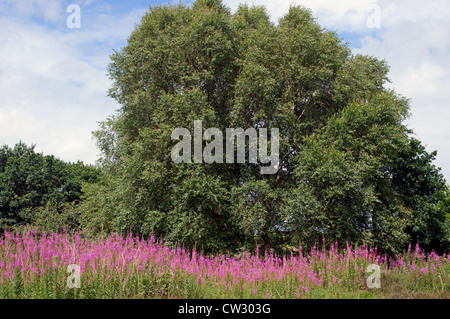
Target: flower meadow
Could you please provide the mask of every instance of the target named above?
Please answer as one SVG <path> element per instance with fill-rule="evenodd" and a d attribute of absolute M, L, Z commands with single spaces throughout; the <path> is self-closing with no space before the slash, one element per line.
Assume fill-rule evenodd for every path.
<path fill-rule="evenodd" d="M 400 256 L 390 258 L 366 246 L 354 247 L 346 243 L 341 247 L 337 242 L 328 247 L 324 243 L 313 247 L 307 252 L 299 245 L 298 250 L 282 255 L 256 249 L 251 253 L 246 251 L 234 256 L 227 254 L 206 255 L 194 249 L 190 251 L 182 247 L 170 247 L 152 236 L 147 240 L 131 235 L 124 237 L 114 234 L 94 238 L 78 233 L 70 234 L 66 232 L 48 234 L 34 230 L 22 233 L 5 231 L 0 240 L 0 298 L 144 298 L 216 298 L 238 298 L 242 299 L 259 298 L 279 298 L 284 299 L 307 298 L 449 298 L 449 280 L 450 260 L 449 255 L 425 254 L 419 246 L 411 247 Z M 372 273 L 367 271 L 368 265 L 379 265 L 381 288 L 369 288 L 367 282 Z M 73 273 L 67 270 L 73 264 L 79 265 L 79 288 L 68 285 Z"/>

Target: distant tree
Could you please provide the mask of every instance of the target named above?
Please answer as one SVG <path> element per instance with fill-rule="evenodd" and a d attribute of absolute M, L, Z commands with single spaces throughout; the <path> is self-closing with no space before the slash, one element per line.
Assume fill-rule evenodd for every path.
<path fill-rule="evenodd" d="M 450 250 L 450 229 L 449 225 L 450 203 L 448 195 L 448 187 L 444 178 L 439 169 L 433 163 L 438 151 L 428 152 L 418 139 L 411 138 L 408 144 L 404 146 L 399 154 L 395 159 L 391 170 L 394 187 L 405 207 L 409 208 L 412 213 L 412 221 L 410 226 L 406 230 L 410 236 L 410 240 L 414 243 L 418 242 L 423 249 L 429 250 L 434 249 L 442 253 Z"/>
<path fill-rule="evenodd" d="M 81 162 L 73 163 L 66 163 L 49 154 L 45 156 L 41 153 L 36 153 L 33 146 L 29 147 L 20 141 L 12 148 L 6 145 L 0 148 L 0 228 L 7 226 L 15 226 L 27 224 L 32 220 L 35 209 L 46 206 L 49 201 L 61 204 L 73 202 L 79 200 L 82 193 L 80 185 L 84 182 L 97 182 L 100 176 L 100 171 L 93 166 L 85 165 Z"/>

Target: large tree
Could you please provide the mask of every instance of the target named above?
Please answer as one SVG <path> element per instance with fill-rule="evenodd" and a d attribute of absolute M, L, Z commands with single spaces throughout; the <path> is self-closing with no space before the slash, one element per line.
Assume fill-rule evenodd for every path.
<path fill-rule="evenodd" d="M 319 26 L 308 9 L 295 5 L 274 25 L 264 7 L 241 5 L 233 15 L 219 0 L 198 0 L 191 6 L 152 6 L 129 38 L 127 46 L 112 55 L 109 73 L 114 84 L 109 94 L 122 105 L 119 111 L 103 123 L 95 135 L 103 153 L 102 164 L 108 176 L 104 184 L 87 188 L 84 206 L 84 225 L 98 229 L 161 235 L 169 242 L 200 246 L 206 249 L 238 249 L 255 243 L 274 248 L 297 245 L 299 240 L 312 244 L 323 236 L 330 241 L 337 239 L 375 244 L 391 252 L 399 250 L 409 238 L 406 229 L 411 223 L 411 213 L 397 194 L 390 170 L 399 152 L 408 141 L 407 130 L 403 123 L 409 109 L 407 100 L 384 87 L 388 71 L 387 63 L 370 56 L 354 55 L 338 35 Z M 203 129 L 215 127 L 224 132 L 229 128 L 279 129 L 279 165 L 276 174 L 261 174 L 261 163 L 209 163 L 175 164 L 170 155 L 176 142 L 171 137 L 175 128 L 188 128 L 192 134 L 195 120 L 202 120 Z"/>

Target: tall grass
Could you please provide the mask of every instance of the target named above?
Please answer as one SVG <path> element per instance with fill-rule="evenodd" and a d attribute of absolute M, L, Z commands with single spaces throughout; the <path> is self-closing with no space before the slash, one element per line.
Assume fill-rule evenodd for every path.
<path fill-rule="evenodd" d="M 449 284 L 450 257 L 446 255 L 439 256 L 433 253 L 427 255 L 417 246 L 394 259 L 381 254 L 377 250 L 366 247 L 353 247 L 345 243 L 341 248 L 337 242 L 329 247 L 314 247 L 307 253 L 299 245 L 298 252 L 279 256 L 256 249 L 254 253 L 244 252 L 236 256 L 218 254 L 213 256 L 187 250 L 182 247 L 170 247 L 152 237 L 148 241 L 132 236 L 123 237 L 114 234 L 93 239 L 83 238 L 79 234 L 55 233 L 49 234 L 32 231 L 21 234 L 5 232 L 0 241 L 0 298 L 290 298 L 449 298 Z M 381 288 L 368 288 L 367 279 L 371 274 L 365 271 L 370 264 L 379 265 L 381 270 Z M 71 274 L 66 271 L 71 263 L 80 266 L 80 288 L 68 288 Z"/>

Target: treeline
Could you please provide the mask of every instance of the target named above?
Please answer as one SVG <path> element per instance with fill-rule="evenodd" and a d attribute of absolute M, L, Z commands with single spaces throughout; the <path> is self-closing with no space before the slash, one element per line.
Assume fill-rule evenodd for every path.
<path fill-rule="evenodd" d="M 13 148 L 3 145 L 0 149 L 0 229 L 17 227 L 32 224 L 48 231 L 60 231 L 64 228 L 71 229 L 76 229 L 80 228 L 78 205 L 82 197 L 82 188 L 84 184 L 96 183 L 100 182 L 101 170 L 93 165 L 86 165 L 79 161 L 75 163 L 67 163 L 53 156 L 35 152 L 35 145 L 29 146 L 19 141 Z"/>
<path fill-rule="evenodd" d="M 64 230 L 88 230 L 94 234 L 100 231 L 115 231 L 125 234 L 126 230 L 119 222 L 113 227 L 114 219 L 104 213 L 113 204 L 108 200 L 105 182 L 110 178 L 104 174 L 105 168 L 78 163 L 67 163 L 58 159 L 51 155 L 44 155 L 34 151 L 35 146 L 28 146 L 21 142 L 11 148 L 5 145 L 0 149 L 0 228 L 19 228 L 23 226 L 32 226 L 48 232 L 58 232 Z M 394 162 L 390 175 L 398 199 L 400 199 L 408 213 L 409 219 L 399 220 L 394 216 L 391 222 L 400 222 L 405 232 L 404 245 L 408 242 L 418 242 L 427 251 L 447 252 L 449 248 L 450 192 L 440 171 L 433 163 L 437 152 L 428 153 L 417 139 L 410 138 L 409 143 L 404 146 Z M 223 247 L 233 250 L 245 247 L 249 248 L 258 241 L 249 243 L 233 241 L 234 246 L 229 244 Z M 143 227 L 133 229 L 137 234 L 148 235 L 149 231 Z M 274 244 L 271 248 L 288 247 Z M 125 219 L 123 225 L 129 225 Z M 83 202 L 87 193 L 87 201 Z M 315 242 L 320 242 L 318 236 Z"/>
<path fill-rule="evenodd" d="M 107 199 L 106 181 L 111 177 L 104 174 L 108 169 L 90 165 L 86 165 L 81 162 L 67 163 L 52 156 L 34 152 L 35 146 L 28 146 L 21 142 L 11 148 L 5 144 L 0 150 L 0 228 L 18 228 L 29 225 L 48 232 L 56 232 L 64 230 L 89 230 L 94 234 L 99 231 L 115 231 L 126 234 L 126 225 L 130 225 L 129 221 L 123 220 L 114 225 L 114 215 L 109 216 L 104 213 L 110 209 L 114 202 Z M 418 139 L 410 138 L 409 142 L 404 146 L 394 161 L 389 175 L 397 197 L 408 212 L 408 219 L 397 219 L 395 215 L 390 222 L 402 223 L 400 228 L 404 229 L 405 238 L 404 242 L 418 242 L 425 250 L 443 252 L 449 250 L 450 192 L 440 171 L 433 163 L 437 152 L 428 153 Z M 233 250 L 250 246 L 257 243 L 257 233 L 250 243 L 235 241 L 223 247 Z M 149 235 L 153 230 L 142 227 L 132 229 L 136 234 Z M 274 243 L 271 248 L 288 247 Z M 207 247 L 208 238 L 205 238 L 202 248 Z M 184 241 L 187 245 L 197 242 Z M 195 238 L 195 233 L 188 233 Z M 242 212 L 243 216 L 249 212 Z M 319 242 L 319 235 L 315 241 Z"/>

